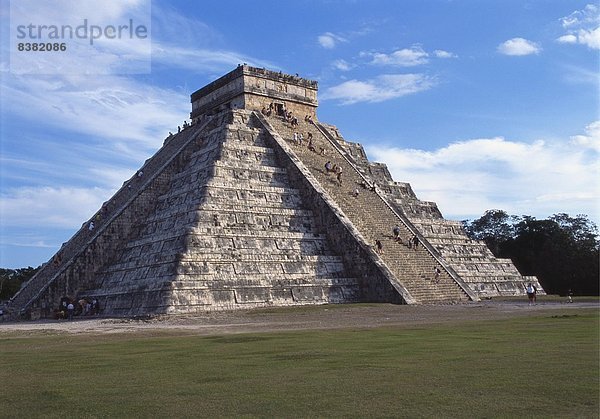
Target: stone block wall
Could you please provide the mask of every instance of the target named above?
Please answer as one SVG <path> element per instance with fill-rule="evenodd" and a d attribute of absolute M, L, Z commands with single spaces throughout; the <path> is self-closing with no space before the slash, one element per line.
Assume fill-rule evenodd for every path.
<path fill-rule="evenodd" d="M 239 65 L 236 69 L 193 93 L 191 98 L 192 104 L 191 119 L 195 120 L 202 114 L 229 109 L 243 109 L 260 111 L 263 107 L 267 107 L 271 104 L 281 104 L 299 118 L 309 115 L 316 118 L 317 96 L 317 82 L 303 78 L 245 65 Z"/>

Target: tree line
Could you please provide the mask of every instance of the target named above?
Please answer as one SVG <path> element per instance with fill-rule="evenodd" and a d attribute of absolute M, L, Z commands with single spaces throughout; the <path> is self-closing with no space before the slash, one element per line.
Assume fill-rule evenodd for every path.
<path fill-rule="evenodd" d="M 463 224 L 467 233 L 470 238 L 484 241 L 496 257 L 511 259 L 522 275 L 536 275 L 547 293 L 564 295 L 570 290 L 576 295 L 599 295 L 599 245 L 598 228 L 585 214 L 572 217 L 564 213 L 555 214 L 541 221 L 531 216 L 518 216 L 510 215 L 501 210 L 488 210 L 479 218 L 472 221 L 464 219 Z"/>
<path fill-rule="evenodd" d="M 21 287 L 22 284 L 27 281 L 38 271 L 40 267 L 36 268 L 30 266 L 26 268 L 12 269 L 0 268 L 0 301 L 7 300 L 17 293 Z"/>

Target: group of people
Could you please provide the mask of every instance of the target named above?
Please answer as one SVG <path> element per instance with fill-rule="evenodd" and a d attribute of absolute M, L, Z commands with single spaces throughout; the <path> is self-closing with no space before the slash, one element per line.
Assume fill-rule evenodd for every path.
<path fill-rule="evenodd" d="M 282 116 L 284 122 L 290 123 L 292 127 L 298 126 L 298 119 L 295 115 L 294 116 L 292 111 L 288 111 L 284 108 L 280 111 L 280 115 Z M 271 103 L 269 107 L 270 108 L 263 107 L 261 111 L 262 114 L 266 116 L 271 116 L 273 111 L 273 104 Z"/>
<path fill-rule="evenodd" d="M 293 137 L 293 143 L 298 146 L 303 146 L 305 139 L 305 138 L 303 134 L 298 132 L 294 132 Z M 312 133 L 308 132 L 307 135 L 307 148 L 311 151 L 317 153 L 317 151 L 314 144 L 313 137 Z M 320 151 L 320 155 L 324 155 L 325 151 L 323 147 L 321 147 Z"/>
<path fill-rule="evenodd" d="M 294 132 L 293 137 L 293 141 L 295 145 L 297 145 L 302 146 L 304 141 L 304 136 L 303 134 L 298 132 Z M 311 133 L 307 133 L 307 138 L 310 145 L 312 142 L 313 137 Z"/>
<path fill-rule="evenodd" d="M 415 250 L 418 248 L 420 241 L 417 235 L 415 233 L 409 240 L 408 238 L 407 244 L 408 248 L 411 248 Z M 392 229 L 393 236 L 395 241 L 398 243 L 403 244 L 403 241 L 400 235 L 401 231 L 400 227 L 399 225 L 395 225 Z"/>
<path fill-rule="evenodd" d="M 395 225 L 392 230 L 394 241 L 401 244 L 404 243 L 400 235 L 401 231 L 400 227 L 397 225 Z M 408 248 L 417 249 L 419 245 L 420 241 L 416 234 L 408 240 L 407 244 Z M 375 240 L 375 246 L 378 253 L 381 254 L 383 253 L 383 243 L 379 240 Z M 354 192 L 357 193 L 357 191 Z M 436 269 L 438 268 L 433 268 Z M 439 278 L 439 273 L 438 276 Z"/>
<path fill-rule="evenodd" d="M 104 202 L 101 208 L 90 220 L 87 224 L 87 229 L 91 232 L 95 230 L 97 226 L 102 220 L 108 216 L 109 210 L 109 202 Z M 136 173 L 136 177 L 140 179 L 143 175 L 143 172 L 141 170 Z M 130 184 L 128 184 L 128 188 L 132 188 Z M 82 224 L 85 226 L 87 223 Z"/>
<path fill-rule="evenodd" d="M 297 117 L 294 116 L 291 111 L 290 111 L 285 114 L 285 121 L 290 123 L 292 127 L 298 126 L 298 121 Z"/>
<path fill-rule="evenodd" d="M 342 174 L 343 170 L 341 166 L 334 164 L 329 160 L 325 163 L 324 167 L 327 174 L 328 175 L 331 173 L 335 174 L 337 181 L 340 186 L 342 185 Z"/>
<path fill-rule="evenodd" d="M 291 127 L 298 127 L 298 119 L 292 112 L 282 108 L 279 112 L 282 117 L 284 122 L 290 123 Z M 307 140 L 307 147 L 310 151 L 318 153 L 313 140 L 313 135 L 311 132 L 307 132 L 306 142 Z M 294 132 L 293 137 L 293 143 L 296 145 L 302 146 L 305 140 L 304 135 L 300 132 Z M 271 116 L 274 110 L 274 105 L 272 102 L 269 107 L 263 106 L 261 110 L 261 113 L 266 116 Z M 313 124 L 312 116 L 307 114 L 304 118 L 304 121 Z M 319 154 L 323 156 L 325 155 L 325 149 L 321 146 L 320 149 Z"/>
<path fill-rule="evenodd" d="M 392 229 L 393 236 L 395 242 L 402 244 L 403 242 L 400 233 L 401 233 L 401 229 L 399 225 L 395 225 Z M 416 234 L 408 240 L 407 244 L 408 248 L 417 249 L 419 245 L 420 241 Z M 437 266 L 434 266 L 433 271 L 433 280 L 435 283 L 439 283 L 441 271 Z M 378 238 L 375 242 L 375 249 L 378 254 L 384 254 L 383 243 Z"/>
<path fill-rule="evenodd" d="M 82 298 L 78 300 L 72 299 L 68 297 L 62 297 L 60 303 L 59 308 L 55 312 L 55 319 L 63 319 L 72 320 L 74 316 L 87 316 L 99 314 L 100 310 L 99 301 L 95 298 Z"/>
<path fill-rule="evenodd" d="M 207 115 L 201 115 L 200 117 L 193 119 L 188 124 L 187 120 L 184 120 L 183 124 L 177 126 L 177 133 L 181 133 L 183 129 L 184 130 L 201 122 L 206 116 Z M 163 144 L 164 145 L 170 140 L 174 137 L 174 136 L 173 132 L 169 131 L 167 136 L 164 141 Z"/>
<path fill-rule="evenodd" d="M 298 126 L 298 118 L 294 115 L 292 111 L 288 111 L 285 107 L 285 105 L 281 105 L 277 110 L 277 114 L 283 118 L 284 122 L 288 122 L 293 126 Z M 272 101 L 267 108 L 267 106 L 262 106 L 261 113 L 269 118 L 276 110 L 275 105 Z M 312 115 L 306 114 L 304 118 L 305 122 L 313 123 Z"/>
<path fill-rule="evenodd" d="M 183 126 L 178 126 L 177 129 L 178 129 L 177 131 L 179 134 L 182 130 L 182 129 L 184 130 L 190 127 L 195 124 L 195 121 L 193 119 L 191 123 L 188 123 L 185 119 L 182 125 Z M 170 132 L 169 131 L 169 136 L 173 136 L 174 135 Z"/>
<path fill-rule="evenodd" d="M 377 187 L 376 183 L 371 184 L 367 183 L 364 179 L 360 182 L 360 186 L 364 189 L 371 190 L 369 191 L 376 192 L 377 188 Z"/>

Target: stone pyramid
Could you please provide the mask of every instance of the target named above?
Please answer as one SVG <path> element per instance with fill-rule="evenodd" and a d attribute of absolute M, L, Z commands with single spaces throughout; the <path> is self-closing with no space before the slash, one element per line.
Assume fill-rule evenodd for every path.
<path fill-rule="evenodd" d="M 483 243 L 468 240 L 459 223 L 445 220 L 434 203 L 419 201 L 408 184 L 393 181 L 385 165 L 369 162 L 360 144 L 346 142 L 334 126 L 317 122 L 317 82 L 243 65 L 192 94 L 191 124 L 166 139 L 161 149 L 141 167 L 11 300 L 7 308 L 12 315 L 31 318 L 51 316 L 64 298 L 98 300 L 102 314 L 109 316 L 130 316 L 185 313 L 287 305 L 365 302 L 420 303 L 453 303 L 477 300 L 482 296 L 524 294 L 524 283 L 533 282 L 541 290 L 536 277 L 522 277 L 510 261 L 496 259 Z M 326 161 L 332 161 L 343 173 L 338 177 L 323 168 Z M 392 226 L 399 226 L 401 243 L 392 236 Z M 416 235 L 420 245 L 408 247 L 408 240 Z M 374 245 L 378 241 L 383 244 L 380 252 Z"/>

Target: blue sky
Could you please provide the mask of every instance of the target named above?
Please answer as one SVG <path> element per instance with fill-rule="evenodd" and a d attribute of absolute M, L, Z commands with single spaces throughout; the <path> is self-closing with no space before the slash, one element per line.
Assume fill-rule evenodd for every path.
<path fill-rule="evenodd" d="M 319 120 L 336 125 L 347 140 L 362 142 L 371 160 L 386 162 L 395 180 L 410 182 L 420 199 L 436 201 L 446 219 L 476 219 L 489 209 L 502 209 L 511 214 L 545 218 L 555 213 L 585 214 L 599 224 L 599 190 L 600 112 L 599 100 L 600 4 L 587 0 L 514 0 L 311 1 L 209 2 L 129 0 L 115 1 L 67 0 L 1 1 L 0 130 L 0 267 L 36 266 L 45 261 L 160 147 L 166 135 L 190 115 L 189 94 L 244 62 L 319 80 Z M 93 47 L 70 39 L 65 55 L 16 52 L 15 23 L 24 21 L 38 25 L 88 21 L 103 27 L 133 19 L 146 25 L 151 35 L 139 43 L 100 38 Z"/>

